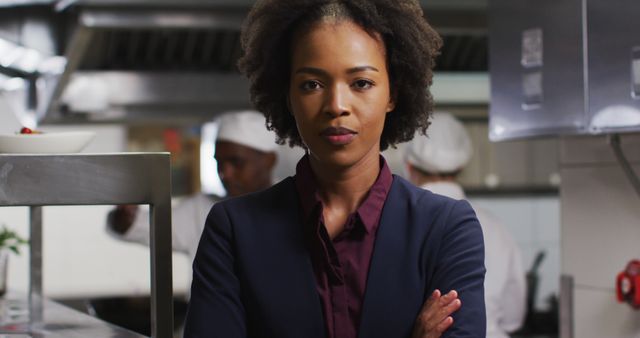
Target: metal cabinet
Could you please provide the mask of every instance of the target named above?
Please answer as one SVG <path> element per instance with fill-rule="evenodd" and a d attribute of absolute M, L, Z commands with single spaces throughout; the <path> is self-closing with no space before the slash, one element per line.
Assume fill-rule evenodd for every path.
<path fill-rule="evenodd" d="M 151 300 L 152 338 L 171 338 L 173 334 L 172 274 L 170 179 L 169 153 L 125 153 L 112 154 L 18 155 L 0 155 L 0 206 L 30 206 L 30 259 L 29 314 L 27 324 L 11 326 L 17 329 L 11 333 L 34 334 L 39 337 L 59 337 L 60 333 L 74 328 L 58 321 L 63 317 L 47 314 L 52 313 L 42 293 L 42 206 L 53 205 L 150 204 Z M 121 337 L 111 329 L 104 329 L 104 337 Z"/>

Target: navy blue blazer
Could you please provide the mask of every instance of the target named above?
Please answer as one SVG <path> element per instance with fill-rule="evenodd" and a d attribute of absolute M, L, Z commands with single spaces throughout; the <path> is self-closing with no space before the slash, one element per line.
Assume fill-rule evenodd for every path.
<path fill-rule="evenodd" d="M 289 178 L 264 191 L 217 203 L 209 213 L 193 265 L 193 280 L 185 330 L 185 338 L 326 338 L 324 321 L 310 257 L 306 247 L 299 199 L 293 178 Z M 454 323 L 442 337 L 485 337 L 486 327 L 483 281 L 485 272 L 482 230 L 474 212 L 466 201 L 456 201 L 416 187 L 395 175 L 383 209 L 368 276 L 359 331 L 359 338 L 395 338 L 410 337 L 417 316 L 427 297 L 437 288 L 444 292 L 454 289 L 458 291 L 463 307 L 453 315 Z"/>

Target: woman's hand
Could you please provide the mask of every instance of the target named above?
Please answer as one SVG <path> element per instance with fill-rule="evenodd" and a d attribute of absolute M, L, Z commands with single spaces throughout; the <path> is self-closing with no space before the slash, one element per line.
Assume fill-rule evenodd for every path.
<path fill-rule="evenodd" d="M 457 292 L 454 289 L 442 297 L 440 290 L 435 290 L 423 306 L 415 322 L 412 338 L 437 338 L 453 324 L 453 318 L 449 315 L 461 308 L 461 302 L 458 298 Z"/>

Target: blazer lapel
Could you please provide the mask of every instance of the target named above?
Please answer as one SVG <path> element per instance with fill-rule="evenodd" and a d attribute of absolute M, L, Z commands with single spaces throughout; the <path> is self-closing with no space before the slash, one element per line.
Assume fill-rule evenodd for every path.
<path fill-rule="evenodd" d="M 275 279 L 270 282 L 278 284 L 281 291 L 286 292 L 287 297 L 280 297 L 280 304 L 278 308 L 288 312 L 287 316 L 295 323 L 286 323 L 292 327 L 296 327 L 304 331 L 298 333 L 309 338 L 324 338 L 324 323 L 311 260 L 305 243 L 304 229 L 300 216 L 300 204 L 292 179 L 287 193 L 282 200 L 277 203 L 278 207 L 266 217 L 273 219 L 264 223 L 274 226 L 270 228 L 270 235 L 275 235 L 272 239 L 283 245 L 282 249 L 285 254 L 279 256 L 276 269 L 271 276 Z"/>
<path fill-rule="evenodd" d="M 411 247 L 410 242 L 411 231 L 410 218 L 406 194 L 399 183 L 398 177 L 394 177 L 394 181 L 386 200 L 381 217 L 370 265 L 359 330 L 359 337 L 363 338 L 384 337 L 392 337 L 397 338 L 410 336 L 416 312 L 416 304 L 422 304 L 422 299 L 423 289 L 419 284 L 417 276 L 419 270 L 417 265 L 412 265 L 411 257 L 415 257 L 415 247 Z M 398 332 L 406 332 L 402 336 L 398 336 Z M 408 320 L 412 325 L 407 325 Z"/>

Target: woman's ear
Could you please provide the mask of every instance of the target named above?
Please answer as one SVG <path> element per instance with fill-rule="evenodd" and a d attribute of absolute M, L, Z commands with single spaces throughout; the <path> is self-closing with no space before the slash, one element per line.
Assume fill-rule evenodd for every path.
<path fill-rule="evenodd" d="M 395 106 L 396 98 L 397 96 L 395 91 L 392 91 L 390 96 L 386 111 L 388 113 L 394 110 L 396 105 Z"/>
<path fill-rule="evenodd" d="M 387 108 L 386 112 L 388 113 L 394 110 L 395 108 L 395 103 L 394 101 L 390 101 L 387 107 Z"/>

